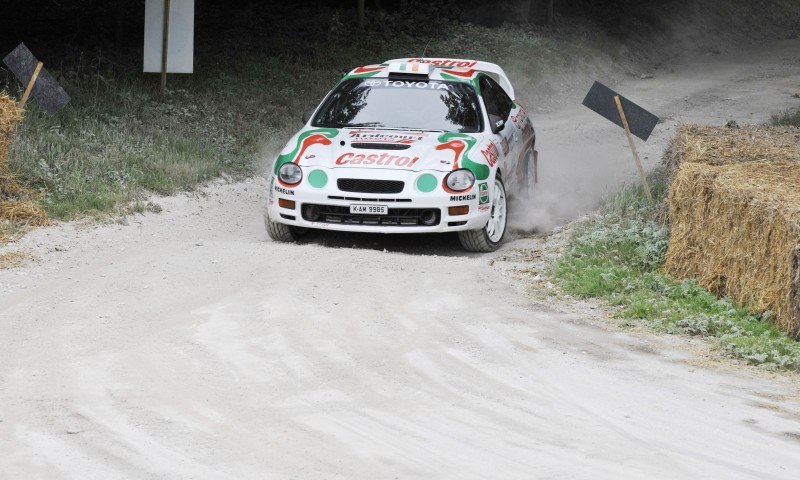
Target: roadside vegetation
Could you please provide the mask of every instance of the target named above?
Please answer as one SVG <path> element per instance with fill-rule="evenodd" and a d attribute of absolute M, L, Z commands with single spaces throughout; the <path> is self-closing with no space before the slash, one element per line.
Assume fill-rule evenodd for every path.
<path fill-rule="evenodd" d="M 660 171 L 652 175 L 651 184 L 656 203 L 650 206 L 641 187 L 628 187 L 607 200 L 597 213 L 575 226 L 568 248 L 554 266 L 554 276 L 563 290 L 578 297 L 599 299 L 610 305 L 620 307 L 616 317 L 657 331 L 703 337 L 715 340 L 726 355 L 771 369 L 800 370 L 800 343 L 769 324 L 770 312 L 754 313 L 738 306 L 726 298 L 719 299 L 692 280 L 677 282 L 661 272 L 670 232 L 665 224 L 663 205 L 668 186 L 666 172 Z"/>
<path fill-rule="evenodd" d="M 772 116 L 770 123 L 776 126 L 787 126 L 800 127 L 800 108 L 795 109 L 789 109 L 782 112 L 778 114 Z"/>

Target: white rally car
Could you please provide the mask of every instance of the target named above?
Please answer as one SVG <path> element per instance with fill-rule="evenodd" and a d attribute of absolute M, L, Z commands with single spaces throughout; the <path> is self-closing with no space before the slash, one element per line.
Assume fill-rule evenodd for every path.
<path fill-rule="evenodd" d="M 479 61 L 451 59 L 409 58 L 356 68 L 342 79 L 317 107 L 303 115 L 304 126 L 289 142 L 275 161 L 269 181 L 269 197 L 265 220 L 268 236 L 277 241 L 294 241 L 310 229 L 390 233 L 458 232 L 463 247 L 472 251 L 494 251 L 500 246 L 506 230 L 509 194 L 530 200 L 536 178 L 535 132 L 524 109 L 515 102 L 514 90 L 503 70 L 495 64 Z"/>

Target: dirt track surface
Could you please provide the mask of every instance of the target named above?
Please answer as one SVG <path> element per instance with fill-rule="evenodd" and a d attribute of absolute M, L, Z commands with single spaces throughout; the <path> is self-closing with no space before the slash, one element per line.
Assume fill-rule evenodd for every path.
<path fill-rule="evenodd" d="M 491 260 L 509 251 L 536 246 L 536 237 L 518 237 L 496 255 L 463 255 L 452 237 L 393 237 L 326 234 L 299 246 L 267 241 L 261 218 L 266 182 L 256 179 L 241 183 L 210 186 L 203 194 L 160 199 L 164 213 L 129 217 L 129 225 L 80 226 L 68 223 L 34 232 L 6 250 L 25 250 L 40 257 L 40 263 L 0 272 L 0 478 L 150 479 L 203 478 L 227 479 L 524 478 L 795 478 L 800 467 L 800 405 L 796 391 L 786 384 L 748 371 L 733 373 L 691 366 L 691 355 L 675 345 L 683 340 L 611 332 L 573 314 L 559 313 L 535 302 Z M 617 88 L 663 115 L 720 122 L 729 118 L 763 120 L 800 87 L 797 41 L 741 61 L 713 57 L 703 69 L 687 68 L 648 80 L 631 80 Z M 559 152 L 561 165 L 543 167 L 543 178 L 571 178 L 577 186 L 593 184 L 586 157 L 605 164 L 606 183 L 625 180 L 632 171 L 623 134 L 576 107 L 536 119 L 543 164 Z M 652 162 L 669 133 L 670 119 L 644 150 Z M 555 194 L 553 186 L 540 192 L 545 202 Z M 558 219 L 574 214 L 566 209 L 550 216 Z"/>

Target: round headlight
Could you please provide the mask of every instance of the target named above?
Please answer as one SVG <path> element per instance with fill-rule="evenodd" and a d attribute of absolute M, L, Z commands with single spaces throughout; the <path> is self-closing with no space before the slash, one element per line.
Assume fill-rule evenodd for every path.
<path fill-rule="evenodd" d="M 474 175 L 470 170 L 464 169 L 459 169 L 451 172 L 446 176 L 445 181 L 446 186 L 451 190 L 460 192 L 470 189 L 473 185 L 475 181 Z"/>
<path fill-rule="evenodd" d="M 302 170 L 296 163 L 289 162 L 282 165 L 279 170 L 278 175 L 280 180 L 284 183 L 289 185 L 293 185 L 299 183 L 302 179 Z"/>

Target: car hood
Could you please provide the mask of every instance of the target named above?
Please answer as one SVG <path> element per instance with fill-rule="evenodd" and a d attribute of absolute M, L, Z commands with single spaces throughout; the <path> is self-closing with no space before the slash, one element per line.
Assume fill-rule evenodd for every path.
<path fill-rule="evenodd" d="M 317 129 L 311 128 L 301 132 L 291 141 L 278 159 L 278 163 L 293 161 L 302 166 L 319 166 L 331 168 L 361 168 L 450 171 L 458 161 L 460 156 L 478 145 L 481 136 L 453 133 L 376 129 Z M 459 142 L 453 143 L 453 138 L 457 138 Z"/>

